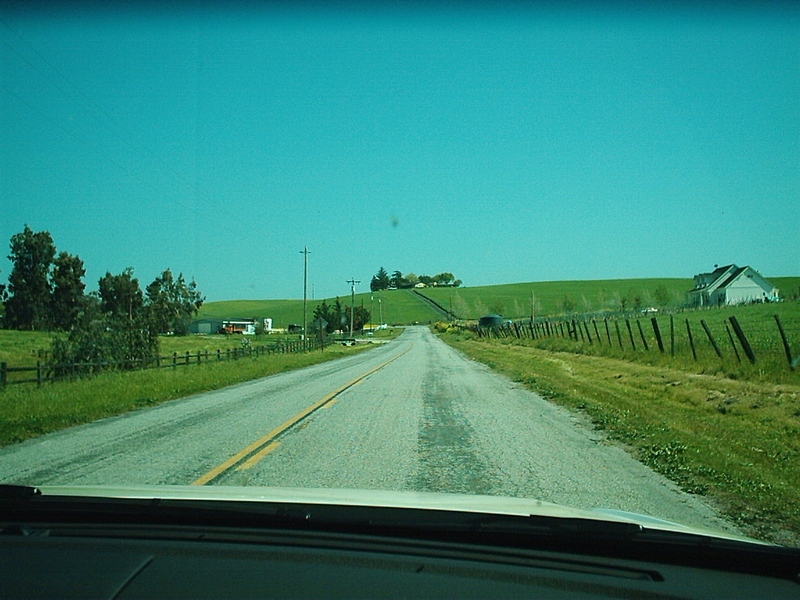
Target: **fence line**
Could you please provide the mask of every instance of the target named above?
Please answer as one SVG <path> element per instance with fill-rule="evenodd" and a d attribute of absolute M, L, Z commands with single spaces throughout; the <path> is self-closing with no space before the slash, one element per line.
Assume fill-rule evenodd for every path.
<path fill-rule="evenodd" d="M 210 354 L 208 350 L 192 353 L 186 351 L 182 353 L 174 352 L 170 355 L 158 356 L 141 359 L 128 359 L 120 361 L 107 361 L 79 363 L 42 364 L 38 359 L 35 366 L 21 367 L 13 367 L 4 362 L 0 362 L 0 387 L 13 384 L 34 383 L 40 385 L 44 382 L 60 380 L 79 376 L 88 375 L 111 369 L 139 370 L 165 368 L 175 369 L 180 366 L 235 360 L 246 357 L 257 357 L 275 354 L 287 354 L 319 349 L 330 344 L 332 340 L 309 339 L 305 341 L 299 340 L 280 342 L 267 346 L 246 346 L 229 348 L 224 351 L 218 349 Z M 8 378 L 10 373 L 35 373 L 35 376 L 21 379 Z"/>
<path fill-rule="evenodd" d="M 548 318 L 535 321 L 528 319 L 495 326 L 467 326 L 482 338 L 528 338 L 534 340 L 550 338 L 561 338 L 593 345 L 606 345 L 610 348 L 617 346 L 621 351 L 648 352 L 656 349 L 663 355 L 666 351 L 657 317 L 649 317 L 656 345 L 651 347 L 647 341 L 641 318 L 634 318 L 635 326 L 628 317 L 603 318 L 604 337 L 593 315 L 587 315 L 582 318 Z M 757 363 L 756 351 L 735 316 L 729 316 L 722 321 L 736 361 L 741 362 L 740 349 L 752 365 Z M 789 369 L 794 371 L 798 361 L 793 355 L 790 343 L 778 314 L 773 315 L 780 341 L 776 343 L 775 353 L 784 354 Z M 723 350 L 705 319 L 698 320 L 718 360 L 724 360 Z M 690 319 L 685 319 L 686 339 L 694 361 L 698 361 L 698 348 Z M 670 357 L 676 355 L 676 335 L 674 317 L 669 314 Z M 620 321 L 624 322 L 628 334 L 625 338 L 621 332 Z M 635 337 L 639 337 L 642 343 L 638 345 Z M 616 339 L 612 335 L 612 321 Z M 638 331 L 639 336 L 634 336 L 634 329 Z M 590 320 L 594 335 L 590 331 Z M 759 347 L 764 351 L 763 342 Z"/>

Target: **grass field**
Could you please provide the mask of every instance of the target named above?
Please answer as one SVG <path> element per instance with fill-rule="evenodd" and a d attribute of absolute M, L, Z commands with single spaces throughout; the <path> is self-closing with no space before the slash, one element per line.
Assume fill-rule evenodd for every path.
<path fill-rule="evenodd" d="M 557 403 L 585 413 L 599 429 L 628 446 L 637 458 L 693 493 L 706 495 L 721 511 L 755 537 L 788 545 L 800 545 L 800 469 L 796 468 L 800 457 L 800 385 L 743 381 L 717 375 L 701 375 L 673 367 L 643 364 L 615 358 L 547 350 L 506 340 L 477 339 L 467 334 L 442 334 L 443 339 L 461 351 Z"/>
<path fill-rule="evenodd" d="M 563 313 L 564 299 L 569 299 L 574 306 L 574 311 L 581 313 L 611 311 L 619 309 L 623 298 L 627 298 L 627 306 L 631 307 L 635 297 L 639 296 L 642 307 L 658 306 L 656 290 L 662 286 L 666 290 L 669 307 L 681 307 L 685 301 L 685 293 L 693 287 L 693 279 L 632 279 L 585 281 L 563 281 L 522 283 L 467 288 L 426 288 L 419 291 L 463 319 L 475 319 L 493 311 L 511 319 L 530 317 L 533 297 L 535 315 L 555 315 Z M 768 279 L 780 289 L 785 298 L 797 297 L 800 293 L 800 277 L 777 277 Z"/>
<path fill-rule="evenodd" d="M 355 306 L 363 306 L 373 313 L 373 321 L 377 324 L 382 313 L 384 323 L 401 325 L 417 322 L 426 322 L 438 320 L 442 315 L 416 296 L 409 290 L 385 290 L 374 294 L 366 293 L 356 294 L 354 301 Z M 303 300 L 248 300 L 246 301 L 226 301 L 205 303 L 201 308 L 197 318 L 272 318 L 274 328 L 285 328 L 292 323 L 302 323 L 303 313 Z M 308 317 L 310 322 L 314 309 L 323 301 L 320 299 L 308 300 Z M 343 296 L 338 299 L 344 306 L 350 306 L 350 296 Z M 330 298 L 325 301 L 331 305 L 336 298 Z"/>
<path fill-rule="evenodd" d="M 563 319 L 550 319 L 557 334 L 549 337 L 540 335 L 538 339 L 505 339 L 510 343 L 534 346 L 545 350 L 569 352 L 620 359 L 684 370 L 701 374 L 719 374 L 727 377 L 776 383 L 800 383 L 800 365 L 791 371 L 774 315 L 779 315 L 795 363 L 800 356 L 800 301 L 788 301 L 779 303 L 729 307 L 681 312 L 670 315 L 657 313 L 656 319 L 662 338 L 664 353 L 659 351 L 650 316 L 629 319 L 635 347 L 631 344 L 630 336 L 625 319 L 617 318 L 587 320 L 581 315 L 575 315 L 566 320 L 588 324 L 589 336 L 583 332 L 577 341 L 561 335 Z M 752 365 L 725 320 L 735 315 L 755 354 L 756 362 Z M 718 356 L 700 321 L 705 322 L 722 356 Z M 697 358 L 692 353 L 686 325 L 687 320 L 691 329 Z M 647 344 L 647 350 L 642 341 L 642 333 Z"/>
<path fill-rule="evenodd" d="M 0 362 L 6 362 L 9 366 L 18 367 L 35 365 L 37 360 L 47 361 L 47 355 L 53 337 L 52 333 L 8 330 L 0 330 Z M 210 335 L 170 336 L 159 336 L 160 354 L 166 356 L 176 352 L 181 353 L 188 352 L 224 350 L 240 347 L 242 336 Z M 269 345 L 279 340 L 298 339 L 298 335 L 286 336 L 265 335 L 251 337 L 251 343 L 259 345 Z"/>

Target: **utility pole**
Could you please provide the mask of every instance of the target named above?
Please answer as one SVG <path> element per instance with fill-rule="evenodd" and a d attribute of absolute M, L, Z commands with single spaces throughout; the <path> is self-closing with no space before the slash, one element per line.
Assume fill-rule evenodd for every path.
<path fill-rule="evenodd" d="M 346 282 L 351 284 L 351 304 L 350 327 L 350 338 L 353 338 L 354 334 L 354 297 L 355 285 L 360 283 L 362 283 L 358 280 L 351 279 Z"/>
<path fill-rule="evenodd" d="M 304 350 L 306 349 L 307 327 L 307 259 L 309 251 L 304 245 L 304 250 L 299 253 L 304 254 L 304 281 L 303 304 L 303 334 L 302 332 L 303 346 Z"/>

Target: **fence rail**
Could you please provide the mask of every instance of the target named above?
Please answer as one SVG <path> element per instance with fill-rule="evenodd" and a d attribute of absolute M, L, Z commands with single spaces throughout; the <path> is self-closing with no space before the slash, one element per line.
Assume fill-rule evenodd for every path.
<path fill-rule="evenodd" d="M 170 355 L 159 356 L 142 359 L 129 359 L 121 361 L 107 361 L 80 363 L 67 363 L 53 364 L 37 361 L 36 366 L 24 366 L 20 367 L 10 366 L 5 362 L 0 362 L 0 386 L 15 384 L 34 383 L 40 385 L 45 382 L 54 381 L 88 375 L 112 369 L 137 370 L 165 368 L 175 369 L 181 366 L 195 365 L 204 363 L 236 360 L 247 357 L 257 357 L 275 354 L 285 354 L 302 352 L 323 348 L 334 341 L 308 338 L 305 342 L 301 340 L 286 341 L 268 345 L 249 345 L 210 352 L 206 350 L 193 353 L 186 351 L 182 353 L 174 352 Z M 34 374 L 18 378 L 13 374 Z"/>

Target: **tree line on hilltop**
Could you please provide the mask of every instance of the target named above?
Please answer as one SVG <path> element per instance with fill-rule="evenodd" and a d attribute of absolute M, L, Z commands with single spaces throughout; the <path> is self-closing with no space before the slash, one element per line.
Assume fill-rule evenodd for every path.
<path fill-rule="evenodd" d="M 377 291 L 389 289 L 396 289 L 411 288 L 421 284 L 425 286 L 450 287 L 459 287 L 462 283 L 461 279 L 456 279 L 452 273 L 447 272 L 443 272 L 433 276 L 423 275 L 418 276 L 413 273 L 404 274 L 398 270 L 394 271 L 391 276 L 387 272 L 384 267 L 380 267 L 379 271 L 372 278 L 370 285 L 371 291 Z"/>
<path fill-rule="evenodd" d="M 78 257 L 63 251 L 59 253 L 48 231 L 34 232 L 26 225 L 21 233 L 13 235 L 10 242 L 12 268 L 7 285 L 0 285 L 0 297 L 4 302 L 3 327 L 8 329 L 53 331 L 67 333 L 67 338 L 56 337 L 51 347 L 53 362 L 66 363 L 95 363 L 148 359 L 158 354 L 158 333 L 187 334 L 192 316 L 198 311 L 204 300 L 194 280 L 187 283 L 181 272 L 175 277 L 169 267 L 142 290 L 130 266 L 117 275 L 107 272 L 98 282 L 98 291 L 86 293 L 83 278 L 85 274 L 84 262 Z"/>

